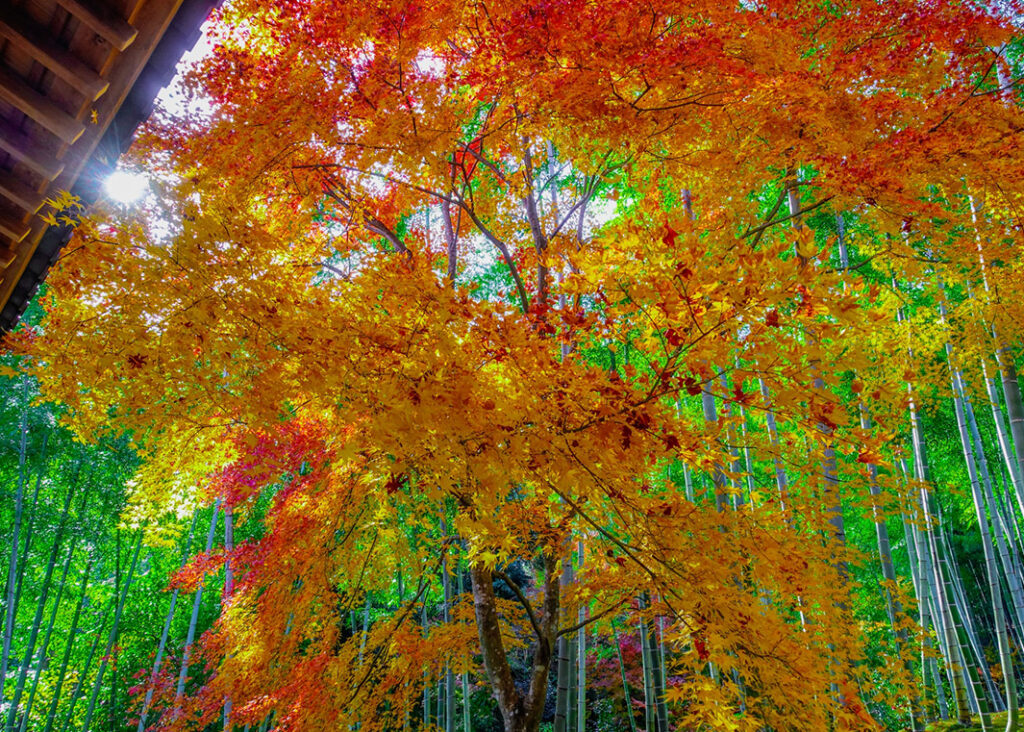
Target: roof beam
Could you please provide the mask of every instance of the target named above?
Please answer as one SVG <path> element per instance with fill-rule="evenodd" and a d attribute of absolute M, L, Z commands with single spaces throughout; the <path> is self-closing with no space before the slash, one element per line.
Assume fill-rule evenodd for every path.
<path fill-rule="evenodd" d="M 17 14 L 11 10 L 0 10 L 0 37 L 6 38 L 12 45 L 27 53 L 57 76 L 67 82 L 91 101 L 94 101 L 105 92 L 110 84 L 96 72 L 87 66 L 71 52 L 57 43 L 44 30 L 33 23 L 22 14 Z"/>
<path fill-rule="evenodd" d="M 124 51 L 136 38 L 138 31 L 123 19 L 114 14 L 106 7 L 87 0 L 56 0 L 62 7 L 106 40 L 118 51 Z"/>
<path fill-rule="evenodd" d="M 64 170 L 64 163 L 56 159 L 53 153 L 38 142 L 6 122 L 0 121 L 0 150 L 2 150 L 40 176 L 48 181 L 52 181 Z"/>
<path fill-rule="evenodd" d="M 61 109 L 18 77 L 5 68 L 0 68 L 0 99 L 14 106 L 69 145 L 73 143 L 85 132 L 85 125 Z"/>
<path fill-rule="evenodd" d="M 8 199 L 21 209 L 32 214 L 36 213 L 43 205 L 45 199 L 44 195 L 12 174 L 4 171 L 0 171 L 0 194 Z"/>
<path fill-rule="evenodd" d="M 30 230 L 29 225 L 11 215 L 0 212 L 0 234 L 12 240 L 13 243 L 19 243 L 26 237 Z"/>

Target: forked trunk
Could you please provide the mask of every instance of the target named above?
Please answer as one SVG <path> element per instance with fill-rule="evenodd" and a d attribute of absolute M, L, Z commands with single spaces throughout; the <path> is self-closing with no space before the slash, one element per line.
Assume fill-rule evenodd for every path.
<path fill-rule="evenodd" d="M 481 564 L 473 565 L 470 570 L 476 620 L 484 667 L 502 718 L 504 732 L 537 732 L 543 713 L 550 667 L 553 657 L 558 628 L 560 595 L 557 557 L 545 552 L 543 604 L 539 611 L 531 610 L 536 640 L 534 644 L 528 687 L 525 695 L 517 689 L 504 645 L 493 585 L 493 571 Z"/>

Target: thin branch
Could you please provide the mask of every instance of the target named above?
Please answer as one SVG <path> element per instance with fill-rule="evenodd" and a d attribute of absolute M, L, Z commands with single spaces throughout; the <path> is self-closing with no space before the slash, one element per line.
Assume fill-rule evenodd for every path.
<path fill-rule="evenodd" d="M 768 221 L 761 225 L 744 233 L 740 238 L 743 239 L 755 234 L 759 234 L 754 243 L 755 245 L 759 241 L 761 233 L 772 226 L 791 220 L 822 206 L 835 197 L 830 195 L 811 205 L 796 212 L 777 219 Z"/>
<path fill-rule="evenodd" d="M 404 244 L 395 232 L 373 215 L 363 211 L 361 213 L 364 225 L 366 229 L 383 237 L 390 242 L 396 251 L 411 257 L 412 253 Z M 340 204 L 347 212 L 357 213 L 349 196 L 348 199 L 338 192 L 344 190 L 338 181 L 331 181 L 325 188 L 325 194 Z"/>
<path fill-rule="evenodd" d="M 522 590 L 517 583 L 516 583 L 501 570 L 496 569 L 492 571 L 492 575 L 500 579 L 508 585 L 525 609 L 529 618 L 531 624 L 539 640 L 543 642 L 545 637 L 532 606 Z"/>
<path fill-rule="evenodd" d="M 955 115 L 969 100 L 975 97 L 977 92 L 995 67 L 1001 54 L 1001 52 L 995 54 L 994 58 L 982 74 L 969 93 L 962 99 L 937 123 L 926 132 L 930 134 L 935 132 Z M 997 81 L 997 91 L 1000 91 L 999 86 Z"/>
<path fill-rule="evenodd" d="M 629 600 L 625 599 L 592 616 L 586 620 L 569 627 L 559 630 L 556 634 L 556 638 L 573 633 L 589 625 L 619 608 Z"/>
<path fill-rule="evenodd" d="M 498 249 L 507 265 L 515 283 L 523 312 L 527 312 L 529 308 L 529 299 L 515 263 L 505 242 L 497 238 L 478 217 L 472 207 L 468 205 L 460 195 L 454 202 L 465 211 L 479 231 Z"/>

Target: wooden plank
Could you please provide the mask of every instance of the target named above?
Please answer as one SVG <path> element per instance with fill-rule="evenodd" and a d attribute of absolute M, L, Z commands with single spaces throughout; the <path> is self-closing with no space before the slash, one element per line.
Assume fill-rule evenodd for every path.
<path fill-rule="evenodd" d="M 109 86 L 108 82 L 69 51 L 58 44 L 40 27 L 9 9 L 0 9 L 0 37 L 6 38 L 12 45 L 23 50 L 48 69 L 74 87 L 89 99 L 93 101 L 103 94 Z"/>
<path fill-rule="evenodd" d="M 85 132 L 86 126 L 59 108 L 48 99 L 5 68 L 0 68 L 0 99 L 16 107 L 67 144 L 72 144 Z"/>
<path fill-rule="evenodd" d="M 13 244 L 5 242 L 0 242 L 0 268 L 6 269 L 14 260 L 17 254 Z"/>
<path fill-rule="evenodd" d="M 0 122 L 0 149 L 7 153 L 13 158 L 25 165 L 48 181 L 54 180 L 64 169 L 64 163 L 56 159 L 52 152 L 24 133 L 5 122 Z"/>
<path fill-rule="evenodd" d="M 141 9 L 145 4 L 147 0 L 127 0 L 127 4 L 122 9 L 127 22 L 133 26 L 138 26 L 137 20 L 140 14 Z"/>
<path fill-rule="evenodd" d="M 134 41 L 138 34 L 137 29 L 115 14 L 107 7 L 91 0 L 57 0 L 58 4 L 106 40 L 118 51 L 124 51 Z"/>
<path fill-rule="evenodd" d="M 45 199 L 44 195 L 11 173 L 4 171 L 0 171 L 0 195 L 4 196 L 12 202 L 19 208 L 29 213 L 35 214 L 43 205 Z"/>
<path fill-rule="evenodd" d="M 19 220 L 8 214 L 0 213 L 0 234 L 10 239 L 15 243 L 21 242 L 27 235 L 30 229 L 29 225 Z"/>

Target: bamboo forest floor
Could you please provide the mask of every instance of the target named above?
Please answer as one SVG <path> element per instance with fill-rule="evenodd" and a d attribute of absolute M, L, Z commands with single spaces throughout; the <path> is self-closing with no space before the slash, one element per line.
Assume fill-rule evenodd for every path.
<path fill-rule="evenodd" d="M 960 724 L 955 720 L 951 720 L 932 723 L 927 728 L 928 732 L 981 732 L 982 728 L 980 722 L 977 718 L 972 718 L 972 724 L 965 726 Z M 992 714 L 992 730 L 1005 730 L 1007 714 L 1005 713 Z"/>

